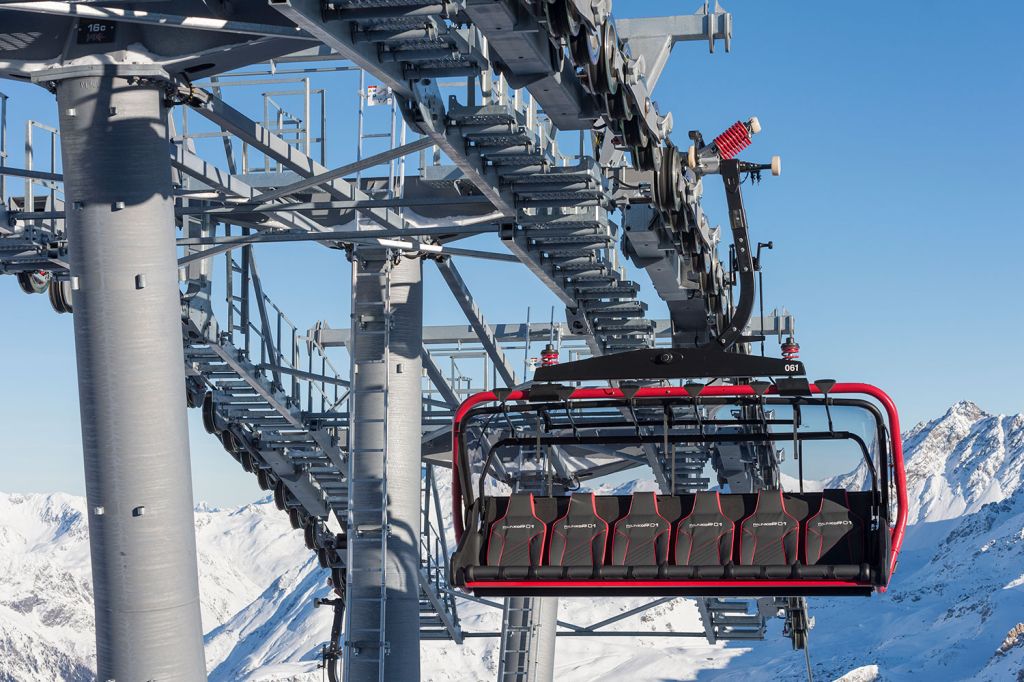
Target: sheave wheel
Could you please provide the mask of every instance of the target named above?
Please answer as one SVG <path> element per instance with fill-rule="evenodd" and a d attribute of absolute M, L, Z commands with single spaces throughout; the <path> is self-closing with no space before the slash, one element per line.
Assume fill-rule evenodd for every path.
<path fill-rule="evenodd" d="M 270 477 L 270 471 L 263 469 L 259 469 L 256 473 L 257 481 L 260 488 L 265 491 L 273 488 L 274 487 Z"/>
<path fill-rule="evenodd" d="M 337 567 L 331 569 L 331 578 L 334 590 L 339 596 L 344 597 L 345 595 L 345 572 L 343 568 Z"/>
<path fill-rule="evenodd" d="M 656 154 L 655 149 L 651 144 L 646 144 L 642 146 L 632 146 L 632 152 L 634 167 L 638 170 L 654 170 L 656 166 Z"/>
<path fill-rule="evenodd" d="M 584 29 L 570 40 L 570 45 L 575 63 L 582 66 L 586 64 L 595 65 L 599 59 L 601 54 L 601 40 L 599 31 L 592 31 Z"/>
<path fill-rule="evenodd" d="M 21 289 L 26 293 L 31 294 L 40 294 L 46 292 L 49 286 L 51 279 L 50 273 L 43 271 L 32 271 L 30 272 L 21 272 L 17 274 L 17 280 Z"/>
<path fill-rule="evenodd" d="M 304 541 L 308 549 L 313 550 L 317 550 L 316 539 L 316 524 L 310 519 L 303 528 Z"/>
<path fill-rule="evenodd" d="M 545 3 L 544 9 L 549 27 L 549 32 L 556 38 L 564 37 L 569 38 L 576 36 L 580 31 L 580 22 L 571 3 L 567 0 L 553 0 Z"/>
<path fill-rule="evenodd" d="M 678 190 L 682 170 L 681 157 L 675 145 L 669 143 L 663 147 L 655 187 L 657 202 L 662 211 L 666 213 L 679 210 L 681 206 L 680 194 Z"/>
<path fill-rule="evenodd" d="M 280 511 L 284 511 L 286 509 L 287 491 L 283 482 L 279 480 L 274 487 L 273 497 L 275 505 Z"/>
<path fill-rule="evenodd" d="M 248 473 L 255 473 L 258 469 L 250 453 L 246 451 L 239 452 L 240 462 L 243 469 Z"/>
<path fill-rule="evenodd" d="M 66 281 L 55 281 L 48 288 L 50 302 L 53 309 L 59 314 L 72 313 L 72 303 L 70 282 Z"/>
<path fill-rule="evenodd" d="M 595 86 L 598 91 L 609 94 L 615 94 L 619 87 L 622 67 L 618 52 L 618 39 L 615 27 L 612 22 L 607 22 L 603 27 L 601 43 L 601 55 L 598 61 L 598 76 Z"/>
<path fill-rule="evenodd" d="M 204 428 L 210 434 L 218 434 L 216 427 L 214 416 L 214 405 L 212 392 L 207 392 L 204 396 L 201 409 Z"/>

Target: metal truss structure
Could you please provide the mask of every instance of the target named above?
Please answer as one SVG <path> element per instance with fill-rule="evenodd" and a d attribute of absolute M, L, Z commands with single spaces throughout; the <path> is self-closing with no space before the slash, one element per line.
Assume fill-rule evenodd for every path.
<path fill-rule="evenodd" d="M 451 417 L 462 399 L 478 390 L 526 382 L 534 348 L 549 343 L 567 357 L 598 355 L 656 346 L 749 345 L 767 335 L 793 336 L 793 318 L 784 311 L 746 319 L 760 259 L 741 233 L 724 263 L 718 254 L 721 235 L 700 208 L 704 180 L 726 163 L 694 132 L 689 153 L 672 143 L 673 115 L 661 112 L 652 96 L 674 43 L 694 40 L 729 50 L 733 17 L 707 2 L 694 15 L 615 20 L 610 0 L 268 0 L 264 2 L 5 2 L 0 3 L 0 75 L 46 87 L 56 95 L 60 127 L 26 120 L 26 150 L 18 166 L 7 144 L 7 95 L 0 96 L 0 274 L 13 274 L 27 293 L 46 293 L 55 311 L 74 314 L 96 602 L 99 679 L 204 679 L 184 404 L 200 410 L 207 430 L 289 517 L 332 578 L 336 627 L 322 654 L 331 679 L 419 679 L 419 640 L 501 637 L 500 680 L 551 680 L 556 636 L 639 635 L 606 627 L 667 600 L 657 600 L 602 623 L 580 625 L 558 621 L 556 600 L 518 599 L 487 603 L 503 611 L 502 632 L 466 632 L 456 609 L 467 596 L 447 586 L 448 543 L 438 485 L 439 468 L 451 467 Z M 267 296 L 252 246 L 299 240 L 344 250 L 352 264 L 351 328 L 299 327 Z M 488 323 L 456 264 L 465 257 L 520 263 L 565 306 L 565 322 Z M 756 600 L 699 599 L 705 632 L 670 634 L 715 640 L 764 638 L 766 619 L 784 611 L 797 640 L 807 632 L 806 605 L 768 597 Z M 357 159 L 338 167 L 328 167 L 328 97 L 310 81 L 352 69 L 361 73 Z M 468 321 L 462 326 L 423 327 L 422 268 L 436 268 Z M 703 462 L 666 461 L 651 454 L 649 466 L 664 488 L 667 470 L 687 472 L 686 489 L 707 487 Z M 670 318 L 650 320 L 637 283 L 624 274 L 626 260 L 647 273 Z M 458 239 L 491 233 L 506 251 L 459 248 Z M 263 86 L 261 114 L 253 99 L 228 104 L 238 86 Z M 757 488 L 756 474 L 740 466 L 718 475 Z M 350 366 L 339 369 L 330 358 L 333 348 L 346 348 Z M 418 153 L 420 173 L 406 177 L 406 158 Z M 369 132 L 370 105 L 386 132 Z"/>

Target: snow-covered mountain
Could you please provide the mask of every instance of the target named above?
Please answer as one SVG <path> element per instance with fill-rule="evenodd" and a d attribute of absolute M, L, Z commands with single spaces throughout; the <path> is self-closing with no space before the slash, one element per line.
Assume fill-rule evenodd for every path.
<path fill-rule="evenodd" d="M 958 403 L 940 418 L 916 426 L 905 434 L 912 524 L 889 593 L 866 600 L 816 599 L 810 603 L 817 624 L 811 635 L 811 658 L 816 678 L 859 682 L 927 678 L 938 679 L 1024 680 L 1024 416 L 991 416 L 972 403 Z M 313 597 L 327 595 L 326 577 L 285 518 L 267 500 L 236 509 L 196 508 L 196 520 L 208 668 L 211 680 L 320 680 L 315 658 L 331 627 L 329 611 L 313 608 Z M 87 534 L 83 499 L 61 494 L 39 495 L 0 494 L 0 661 L 0 681 L 91 680 L 95 664 Z M 556 674 L 560 680 L 730 680 L 742 676 L 751 680 L 798 679 L 805 675 L 803 654 L 792 651 L 775 621 L 765 642 L 709 645 L 702 639 L 631 638 L 615 639 L 561 638 L 557 650 Z M 422 649 L 424 680 L 493 680 L 497 665 L 496 639 L 470 639 L 462 647 L 446 642 L 424 642 Z M 700 631 L 697 609 L 690 600 L 675 600 L 616 625 L 627 630 Z M 562 600 L 559 619 L 585 625 L 631 608 L 643 600 L 580 600 Z M 495 631 L 501 613 L 484 605 L 460 603 L 462 625 L 466 631 Z"/>

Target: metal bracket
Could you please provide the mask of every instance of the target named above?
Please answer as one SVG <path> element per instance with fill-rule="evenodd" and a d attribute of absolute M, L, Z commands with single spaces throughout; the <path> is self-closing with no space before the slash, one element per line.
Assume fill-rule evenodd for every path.
<path fill-rule="evenodd" d="M 611 355 L 594 357 L 572 362 L 537 368 L 533 379 L 538 382 L 626 380 L 645 380 L 711 378 L 781 377 L 800 376 L 805 374 L 803 362 L 729 352 L 712 347 L 696 347 L 698 348 L 644 349 Z"/>

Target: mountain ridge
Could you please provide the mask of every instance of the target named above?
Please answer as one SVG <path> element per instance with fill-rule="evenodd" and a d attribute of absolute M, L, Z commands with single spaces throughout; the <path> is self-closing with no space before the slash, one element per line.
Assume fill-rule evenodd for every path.
<path fill-rule="evenodd" d="M 907 679 L 930 675 L 939 679 L 1024 680 L 1024 415 L 995 415 L 963 400 L 935 419 L 919 423 L 903 434 L 912 507 L 904 553 L 888 593 L 866 600 L 814 599 L 810 606 L 818 624 L 811 634 L 811 658 L 816 678 L 860 682 Z M 329 595 L 326 577 L 282 513 L 267 498 L 236 508 L 223 508 L 203 502 L 196 503 L 196 528 L 208 668 L 211 680 L 318 680 L 317 655 L 330 630 L 331 610 L 313 608 L 313 599 Z M 0 569 L 7 578 L 0 586 L 0 680 L 92 680 L 95 662 L 85 499 L 64 493 L 0 493 Z M 767 642 L 709 645 L 701 639 L 630 638 L 621 640 L 559 639 L 556 672 L 559 680 L 664 679 L 776 679 L 803 675 L 804 658 L 780 636 L 781 622 L 771 621 Z M 497 668 L 496 639 L 471 639 L 462 648 L 446 642 L 424 642 L 422 649 L 424 680 L 494 679 Z M 623 629 L 701 630 L 694 602 L 674 600 L 620 624 Z M 563 600 L 559 619 L 582 624 L 596 622 L 644 602 L 637 600 Z M 500 611 L 460 602 L 462 626 L 469 631 L 495 631 L 500 625 Z M 855 482 L 857 469 L 845 477 Z"/>

